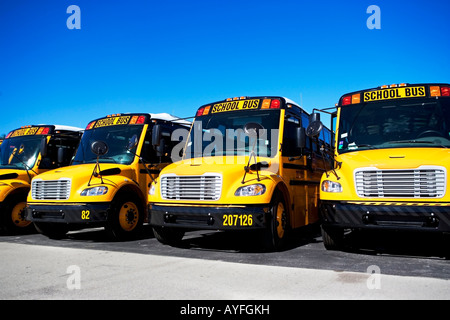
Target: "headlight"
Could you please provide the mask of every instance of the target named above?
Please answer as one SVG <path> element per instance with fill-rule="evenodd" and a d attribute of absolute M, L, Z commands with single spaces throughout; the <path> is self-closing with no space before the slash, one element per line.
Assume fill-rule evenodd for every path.
<path fill-rule="evenodd" d="M 327 180 L 324 180 L 322 183 L 321 190 L 325 192 L 332 192 L 336 193 L 338 192 L 342 192 L 342 187 L 340 183 Z"/>
<path fill-rule="evenodd" d="M 156 187 L 154 183 L 152 183 L 149 189 L 149 190 L 148 194 L 151 195 L 155 195 L 155 193 Z"/>
<path fill-rule="evenodd" d="M 253 184 L 255 185 L 251 185 L 238 188 L 235 193 L 235 196 L 253 196 L 265 194 L 266 188 L 263 184 Z"/>
<path fill-rule="evenodd" d="M 81 192 L 81 196 L 97 196 L 106 194 L 108 192 L 108 188 L 104 186 L 99 186 L 101 187 L 94 187 L 85 189 Z"/>

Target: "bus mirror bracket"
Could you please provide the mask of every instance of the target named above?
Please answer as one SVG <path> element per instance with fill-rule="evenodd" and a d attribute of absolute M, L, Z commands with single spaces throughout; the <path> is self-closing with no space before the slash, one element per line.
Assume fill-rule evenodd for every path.
<path fill-rule="evenodd" d="M 87 185 L 90 186 L 90 184 L 92 177 L 93 176 L 97 177 L 101 171 L 99 163 L 99 157 L 108 153 L 109 148 L 106 142 L 102 141 L 93 141 L 91 145 L 91 151 L 96 155 L 97 155 L 96 163 L 88 183 Z M 101 174 L 100 177 L 102 185 L 104 183 Z M 97 169 L 98 167 L 98 171 L 97 173 Z"/>

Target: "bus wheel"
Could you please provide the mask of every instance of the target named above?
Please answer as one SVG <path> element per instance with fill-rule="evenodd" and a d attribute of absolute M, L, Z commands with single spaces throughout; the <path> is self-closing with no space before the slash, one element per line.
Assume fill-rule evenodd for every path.
<path fill-rule="evenodd" d="M 106 229 L 115 239 L 122 240 L 126 240 L 134 238 L 138 235 L 142 228 L 144 217 L 144 210 L 138 199 L 130 195 L 125 196 L 120 196 L 113 201 L 107 223 Z"/>
<path fill-rule="evenodd" d="M 7 233 L 27 233 L 34 230 L 31 221 L 25 220 L 26 195 L 18 195 L 14 196 L 7 201 L 5 205 L 5 210 L 3 214 L 2 221 L 3 227 Z"/>
<path fill-rule="evenodd" d="M 184 231 L 183 229 L 174 228 L 166 227 L 155 227 L 157 226 L 153 227 L 153 232 L 157 240 L 163 244 L 165 244 L 175 246 L 180 244 L 185 232 Z"/>
<path fill-rule="evenodd" d="M 285 202 L 283 196 L 280 192 L 276 192 L 272 199 L 271 206 L 270 210 L 267 216 L 267 223 L 266 228 L 263 233 L 263 240 L 265 249 L 271 251 L 275 251 L 280 250 L 283 246 L 287 237 L 288 221 L 288 215 L 286 209 Z"/>
<path fill-rule="evenodd" d="M 344 237 L 344 230 L 341 228 L 337 228 L 329 227 L 322 225 L 321 227 L 321 231 L 324 247 L 328 250 L 338 250 L 342 248 L 343 241 Z"/>
<path fill-rule="evenodd" d="M 48 238 L 58 240 L 64 238 L 69 230 L 68 225 L 60 223 L 43 223 L 35 222 L 34 224 L 37 231 L 42 234 L 48 237 Z"/>

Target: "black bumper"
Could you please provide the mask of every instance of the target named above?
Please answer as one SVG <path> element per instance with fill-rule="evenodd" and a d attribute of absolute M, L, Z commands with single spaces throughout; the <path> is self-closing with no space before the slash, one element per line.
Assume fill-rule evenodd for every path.
<path fill-rule="evenodd" d="M 184 205 L 186 206 L 174 206 L 154 205 L 149 205 L 150 220 L 150 224 L 154 226 L 161 226 L 185 228 L 195 230 L 211 229 L 218 230 L 238 230 L 261 229 L 266 227 L 267 215 L 269 211 L 269 206 L 223 207 L 199 207 Z"/>
<path fill-rule="evenodd" d="M 420 204 L 421 205 L 401 204 L 390 205 L 382 204 L 378 205 L 368 204 L 359 204 L 340 202 L 322 201 L 320 205 L 320 214 L 323 225 L 347 228 L 363 228 L 386 229 L 410 229 L 420 231 L 427 231 L 450 232 L 450 206 L 443 206 Z"/>
<path fill-rule="evenodd" d="M 26 210 L 26 220 L 37 222 L 68 223 L 66 224 L 98 224 L 100 225 L 107 221 L 108 211 L 110 207 L 110 203 L 85 203 L 83 204 L 57 205 L 40 205 L 28 204 Z"/>

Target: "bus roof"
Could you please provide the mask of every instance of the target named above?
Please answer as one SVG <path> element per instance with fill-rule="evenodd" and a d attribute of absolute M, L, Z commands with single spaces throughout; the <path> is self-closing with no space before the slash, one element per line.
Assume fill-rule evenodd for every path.
<path fill-rule="evenodd" d="M 12 130 L 7 134 L 6 138 L 10 138 L 19 136 L 40 135 L 45 135 L 54 133 L 55 131 L 76 132 L 83 132 L 83 129 L 81 128 L 70 126 L 60 125 L 56 125 L 41 124 L 37 125 L 31 125 L 23 126 L 19 128 Z"/>
<path fill-rule="evenodd" d="M 79 132 L 84 130 L 84 129 L 76 127 L 63 125 L 53 125 L 55 126 L 55 130 L 62 131 L 68 131 Z M 39 125 L 42 126 L 46 126 L 44 125 Z"/>
<path fill-rule="evenodd" d="M 188 125 L 190 125 L 190 122 L 186 120 L 172 115 L 167 113 L 149 113 L 150 117 L 150 119 L 162 120 L 166 121 L 175 122 L 179 124 Z"/>
<path fill-rule="evenodd" d="M 378 87 L 351 92 L 343 95 L 339 100 L 337 106 L 342 106 L 360 103 L 363 102 L 371 102 L 404 98 L 420 98 L 450 96 L 450 84 L 444 83 L 424 83 L 416 84 L 400 83 L 402 84 L 383 85 Z"/>

